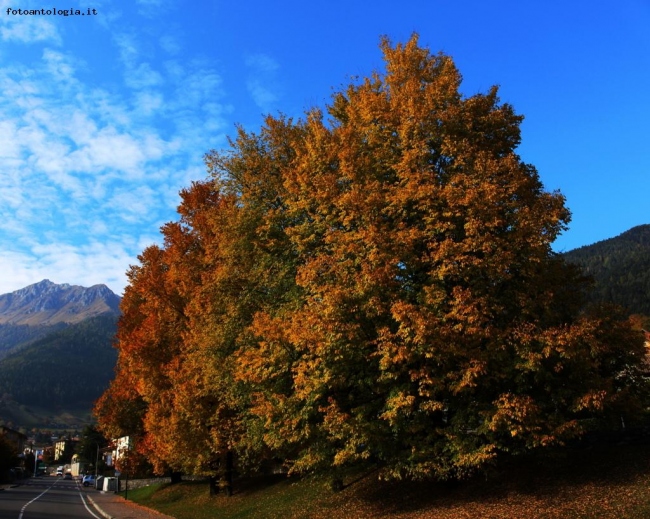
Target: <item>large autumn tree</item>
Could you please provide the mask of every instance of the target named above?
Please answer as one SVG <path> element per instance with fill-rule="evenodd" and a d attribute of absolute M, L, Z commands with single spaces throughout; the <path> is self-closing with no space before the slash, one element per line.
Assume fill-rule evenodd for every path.
<path fill-rule="evenodd" d="M 545 191 L 535 168 L 517 156 L 522 117 L 498 100 L 497 89 L 465 98 L 460 92 L 461 77 L 450 56 L 432 55 L 413 38 L 405 45 L 382 44 L 387 69 L 334 95 L 328 118 L 317 109 L 309 113 L 303 125 L 305 134 L 284 177 L 286 211 L 290 216 L 285 232 L 300 259 L 295 282 L 305 291 L 300 304 L 257 314 L 253 328 L 258 341 L 239 351 L 242 371 L 256 389 L 256 406 L 273 446 L 294 448 L 291 466 L 296 470 L 326 468 L 369 459 L 381 459 L 390 475 L 398 477 L 457 477 L 482 467 L 503 451 L 516 452 L 560 443 L 581 434 L 595 416 L 626 401 L 633 370 L 643 356 L 641 339 L 612 315 L 591 315 L 580 312 L 584 279 L 552 252 L 551 244 L 570 221 L 562 194 Z"/>
<path fill-rule="evenodd" d="M 269 116 L 258 135 L 241 129 L 228 150 L 206 155 L 210 178 L 184 191 L 180 222 L 164 226 L 165 245 L 147 249 L 131 270 L 118 337 L 120 352 L 117 379 L 99 405 L 103 430 L 134 415 L 155 464 L 214 476 L 234 459 L 252 466 L 266 458 L 282 459 L 292 471 L 326 470 L 371 460 L 380 462 L 387 477 L 461 477 L 485 466 L 504 452 L 516 453 L 560 444 L 607 420 L 629 420 L 643 405 L 646 383 L 640 368 L 644 352 L 641 338 L 615 311 L 585 311 L 581 302 L 586 280 L 552 251 L 551 244 L 571 218 L 562 194 L 545 190 L 534 167 L 517 156 L 522 117 L 499 100 L 497 88 L 468 97 L 460 92 L 461 77 L 450 56 L 432 54 L 414 37 L 404 45 L 382 41 L 386 69 L 335 93 L 326 111 L 312 110 L 301 121 Z M 125 417 L 111 403 L 110 392 L 123 395 L 136 411 Z"/>

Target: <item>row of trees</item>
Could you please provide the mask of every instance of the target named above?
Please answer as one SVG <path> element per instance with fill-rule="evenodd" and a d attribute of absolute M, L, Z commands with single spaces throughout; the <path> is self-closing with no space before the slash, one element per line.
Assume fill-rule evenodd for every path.
<path fill-rule="evenodd" d="M 278 460 L 295 472 L 334 471 L 351 464 L 379 462 L 386 477 L 462 477 L 486 466 L 500 455 L 560 444 L 607 420 L 635 415 L 645 404 L 642 338 L 615 312 L 581 312 L 585 279 L 551 251 L 551 244 L 571 217 L 561 194 L 545 192 L 535 169 L 517 156 L 522 117 L 498 100 L 497 89 L 465 98 L 459 91 L 461 76 L 449 56 L 430 54 L 414 37 L 403 46 L 382 42 L 386 70 L 335 93 L 326 115 L 315 108 L 301 121 L 269 116 L 258 135 L 240 129 L 229 150 L 206 155 L 210 178 L 181 191 L 180 220 L 163 226 L 164 245 L 146 248 L 129 272 L 118 333 L 119 355 L 115 379 L 94 409 L 105 436 L 138 435 L 138 448 L 159 473 L 171 470 L 227 478 L 234 458 L 240 471 Z"/>

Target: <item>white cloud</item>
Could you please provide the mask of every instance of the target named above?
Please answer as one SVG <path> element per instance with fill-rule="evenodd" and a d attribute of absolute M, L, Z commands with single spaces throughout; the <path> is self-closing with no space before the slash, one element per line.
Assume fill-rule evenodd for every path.
<path fill-rule="evenodd" d="M 2 14 L 2 21 L 0 27 L 0 38 L 5 41 L 14 41 L 22 43 L 34 43 L 47 41 L 58 45 L 61 44 L 61 37 L 56 26 L 46 19 L 39 16 L 25 16 L 6 14 L 6 6 L 0 7 Z"/>
<path fill-rule="evenodd" d="M 51 273 L 46 274 L 44 270 L 39 271 L 36 259 L 32 254 L 13 251 L 0 250 L 0 269 L 3 274 L 0 278 L 0 292 L 2 294 L 14 291 L 48 277 Z"/>
<path fill-rule="evenodd" d="M 276 60 L 267 55 L 261 54 L 254 54 L 247 57 L 245 61 L 247 66 L 257 71 L 264 72 L 274 72 L 279 69 L 279 65 Z"/>
<path fill-rule="evenodd" d="M 135 188 L 134 187 L 118 189 L 110 196 L 105 206 L 106 209 L 112 210 L 113 219 L 121 219 L 133 223 L 137 223 L 147 218 L 152 207 L 159 203 L 159 197 L 156 192 L 149 186 L 143 185 Z"/>
<path fill-rule="evenodd" d="M 202 159 L 205 152 L 224 141 L 225 115 L 230 109 L 221 103 L 223 96 L 221 78 L 209 61 L 173 62 L 158 65 L 143 53 L 138 39 L 124 32 L 111 37 L 126 89 L 115 89 L 102 82 L 102 63 L 86 63 L 71 51 L 45 47 L 38 58 L 28 63 L 12 62 L 0 69 L 0 270 L 0 293 L 5 293 L 44 279 L 83 285 L 105 283 L 119 293 L 126 282 L 125 271 L 146 245 L 160 241 L 159 226 L 175 217 L 179 189 L 206 175 Z M 107 80 L 115 84 L 115 75 L 106 73 Z"/>
<path fill-rule="evenodd" d="M 162 93 L 149 90 L 136 93 L 134 99 L 135 109 L 140 112 L 144 116 L 150 116 L 163 109 L 164 103 L 164 97 Z"/>
<path fill-rule="evenodd" d="M 165 69 L 169 77 L 175 80 L 181 80 L 185 72 L 184 68 L 178 61 L 174 60 L 169 60 L 164 63 Z"/>
<path fill-rule="evenodd" d="M 139 8 L 139 13 L 147 17 L 154 17 L 162 14 L 166 12 L 171 8 L 172 4 L 172 0 L 136 0 L 136 4 Z"/>
<path fill-rule="evenodd" d="M 19 157 L 19 147 L 17 146 L 16 131 L 16 126 L 13 120 L 5 120 L 0 122 L 0 160 L 16 159 Z"/>
<path fill-rule="evenodd" d="M 269 112 L 274 110 L 279 99 L 278 88 L 276 77 L 279 66 L 276 60 L 265 54 L 255 54 L 247 57 L 245 62 L 250 71 L 246 84 L 247 89 L 256 105 L 266 112 Z"/>
<path fill-rule="evenodd" d="M 93 242 L 81 247 L 51 243 L 41 245 L 25 251 L 0 251 L 0 270 L 4 273 L 0 278 L 0 293 L 7 293 L 48 278 L 56 283 L 70 283 L 88 286 L 102 283 L 108 285 L 114 292 L 121 294 L 126 283 L 126 269 L 130 263 L 134 263 L 134 253 L 118 242 L 99 243 Z"/>
<path fill-rule="evenodd" d="M 147 150 L 143 148 L 141 140 L 134 135 L 119 132 L 116 128 L 108 126 L 103 128 L 80 143 L 80 147 L 69 155 L 68 165 L 74 171 L 84 172 L 99 171 L 107 169 L 115 169 L 131 174 L 138 174 L 143 162 L 147 158 L 159 158 L 160 152 L 157 157 L 147 157 Z"/>
<path fill-rule="evenodd" d="M 178 55 L 181 51 L 182 47 L 177 38 L 168 34 L 166 34 L 159 39 L 159 43 L 162 49 L 166 52 L 171 55 Z"/>
<path fill-rule="evenodd" d="M 148 63 L 142 63 L 126 74 L 125 84 L 131 88 L 138 89 L 153 87 L 160 85 L 163 81 L 162 77 L 158 72 L 154 71 Z"/>
<path fill-rule="evenodd" d="M 61 82 L 70 81 L 74 79 L 75 68 L 73 64 L 76 60 L 72 59 L 68 56 L 60 52 L 49 49 L 45 49 L 43 53 L 43 59 L 46 63 L 47 70 L 52 78 L 56 81 Z"/>
<path fill-rule="evenodd" d="M 256 105 L 266 111 L 270 111 L 278 99 L 278 96 L 264 83 L 260 80 L 256 79 L 252 79 L 246 82 L 248 91 L 251 95 Z"/>
<path fill-rule="evenodd" d="M 116 44 L 119 51 L 121 61 L 130 68 L 138 57 L 138 50 L 136 42 L 136 38 L 132 35 L 123 32 L 114 35 L 113 39 Z"/>
<path fill-rule="evenodd" d="M 0 294 L 9 293 L 47 278 L 57 283 L 69 283 L 87 286 L 98 284 L 105 284 L 120 296 L 127 282 L 126 273 L 128 266 L 136 263 L 136 251 L 124 249 L 119 243 L 105 245 L 96 245 L 83 249 L 63 248 L 58 244 L 50 244 L 41 256 L 31 251 L 22 253 L 12 251 L 0 253 L 0 265 L 3 275 L 0 279 Z"/>

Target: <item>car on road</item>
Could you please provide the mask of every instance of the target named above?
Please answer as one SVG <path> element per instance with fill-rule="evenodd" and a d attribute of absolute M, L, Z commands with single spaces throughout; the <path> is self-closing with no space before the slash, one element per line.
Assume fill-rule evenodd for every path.
<path fill-rule="evenodd" d="M 72 480 L 72 474 L 69 472 L 67 472 L 63 477 L 64 480 Z"/>
<path fill-rule="evenodd" d="M 95 485 L 95 476 L 93 475 L 85 475 L 82 480 L 82 484 L 84 487 L 93 486 Z"/>

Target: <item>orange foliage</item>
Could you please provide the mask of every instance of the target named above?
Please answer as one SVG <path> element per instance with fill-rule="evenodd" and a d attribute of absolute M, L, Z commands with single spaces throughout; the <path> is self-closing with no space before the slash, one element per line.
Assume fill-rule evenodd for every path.
<path fill-rule="evenodd" d="M 492 462 L 500 451 L 516 452 L 560 443 L 581 433 L 592 418 L 631 412 L 645 396 L 641 372 L 642 340 L 617 314 L 580 314 L 580 294 L 586 281 L 551 250 L 551 242 L 566 228 L 570 216 L 561 194 L 545 192 L 535 169 L 517 156 L 522 116 L 499 100 L 497 88 L 466 98 L 459 91 L 461 77 L 451 58 L 420 47 L 415 36 L 404 45 L 381 42 L 387 69 L 336 93 L 327 113 L 312 109 L 302 121 L 268 117 L 258 136 L 240 128 L 227 153 L 212 152 L 205 157 L 211 179 L 182 192 L 181 221 L 164 226 L 165 247 L 149 247 L 130 271 L 119 334 L 120 361 L 118 379 L 133 380 L 133 391 L 147 406 L 140 419 L 148 450 L 159 471 L 166 466 L 212 475 L 223 454 L 236 451 L 242 465 L 280 456 L 292 470 L 303 472 L 380 459 L 390 477 L 461 477 Z M 101 420 L 107 428 L 115 419 L 107 410 Z"/>

